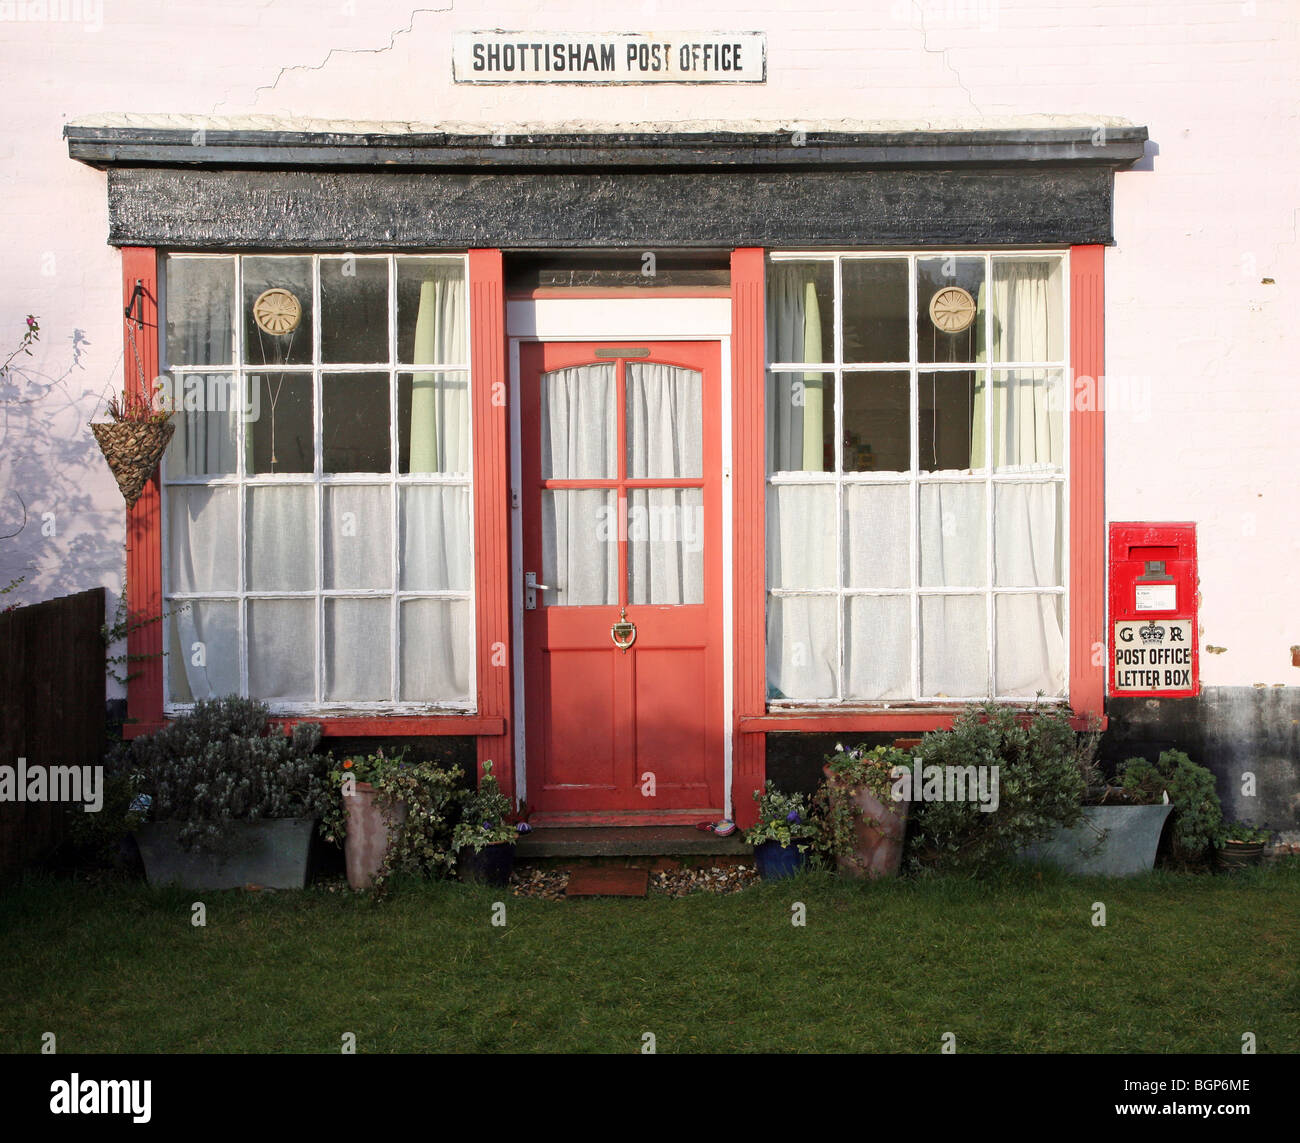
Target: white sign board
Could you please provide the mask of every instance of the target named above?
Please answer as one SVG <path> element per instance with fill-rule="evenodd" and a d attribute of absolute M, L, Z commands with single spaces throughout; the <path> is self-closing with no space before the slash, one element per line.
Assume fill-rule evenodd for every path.
<path fill-rule="evenodd" d="M 765 83 L 765 33 L 753 32 L 544 33 L 540 32 L 472 31 L 453 34 L 453 76 L 456 83 L 503 84 L 511 83 L 614 84 L 688 83 Z"/>
<path fill-rule="evenodd" d="M 1171 611 L 1177 609 L 1177 584 L 1136 585 L 1134 610 L 1141 611 Z"/>
<path fill-rule="evenodd" d="M 1188 620 L 1144 621 L 1119 621 L 1114 624 L 1114 646 L 1115 664 L 1113 693 L 1192 689 L 1192 622 Z"/>

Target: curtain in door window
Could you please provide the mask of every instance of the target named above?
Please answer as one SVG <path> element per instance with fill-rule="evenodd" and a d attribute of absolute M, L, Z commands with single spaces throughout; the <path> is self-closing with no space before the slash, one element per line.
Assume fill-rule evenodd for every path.
<path fill-rule="evenodd" d="M 820 372 L 768 374 L 767 408 L 774 421 L 768 428 L 768 471 L 824 471 L 824 384 L 834 382 Z M 823 361 L 823 322 L 811 267 L 776 265 L 769 267 L 767 318 L 770 361 L 815 363 Z"/>

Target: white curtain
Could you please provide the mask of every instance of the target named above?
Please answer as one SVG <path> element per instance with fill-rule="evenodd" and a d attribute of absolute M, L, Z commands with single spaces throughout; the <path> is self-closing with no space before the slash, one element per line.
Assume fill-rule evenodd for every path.
<path fill-rule="evenodd" d="M 768 440 L 768 471 L 824 471 L 824 420 L 827 413 L 824 384 L 834 384 L 820 372 L 790 373 L 769 373 L 767 380 Z M 770 267 L 767 297 L 768 360 L 773 363 L 808 363 L 824 361 L 823 324 L 812 267 L 776 264 Z"/>
<path fill-rule="evenodd" d="M 415 473 L 457 473 L 469 471 L 470 422 L 468 377 L 465 373 L 425 371 L 414 373 L 412 383 L 410 441 L 410 472 Z M 464 364 L 457 360 L 466 341 L 465 288 L 459 265 L 431 268 L 421 285 L 414 340 L 414 364 Z"/>

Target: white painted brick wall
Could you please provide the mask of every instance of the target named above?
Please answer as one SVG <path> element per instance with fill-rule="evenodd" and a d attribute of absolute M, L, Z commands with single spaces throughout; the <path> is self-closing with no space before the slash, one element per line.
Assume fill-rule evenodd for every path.
<path fill-rule="evenodd" d="M 1195 520 L 1200 524 L 1204 638 L 1229 650 L 1202 660 L 1206 684 L 1296 683 L 1287 648 L 1300 640 L 1300 539 L 1295 442 L 1300 439 L 1297 323 L 1300 10 L 1291 0 L 1145 5 L 1123 0 L 930 0 L 758 5 L 741 0 L 648 0 L 620 5 L 467 0 L 423 9 L 385 2 L 104 0 L 101 21 L 74 22 L 0 20 L 0 71 L 5 109 L 0 145 L 6 271 L 0 284 L 0 346 L 13 341 L 29 311 L 42 320 L 43 340 L 26 366 L 63 382 L 37 406 L 6 405 L 0 479 L 28 502 L 29 524 L 20 536 L 0 542 L 0 581 L 26 573 L 25 600 L 118 581 L 123 541 L 121 501 L 85 427 L 100 396 L 119 386 L 122 356 L 117 254 L 106 246 L 105 176 L 68 160 L 60 126 L 76 116 L 113 111 L 281 115 L 427 121 L 665 121 L 705 118 L 778 120 L 973 117 L 1039 113 L 1115 114 L 1148 126 L 1159 151 L 1151 169 L 1122 173 L 1116 181 L 1116 247 L 1108 252 L 1108 373 L 1149 383 L 1150 408 L 1111 408 L 1107 446 L 1108 513 L 1111 519 Z M 763 30 L 769 38 L 768 82 L 763 87 L 479 88 L 450 83 L 450 33 L 495 27 L 561 30 Z M 57 536 L 39 536 L 40 511 L 56 512 Z M 5 17 L 29 7 L 17 0 L 0 5 Z M 13 518 L 13 498 L 5 496 L 0 526 Z"/>

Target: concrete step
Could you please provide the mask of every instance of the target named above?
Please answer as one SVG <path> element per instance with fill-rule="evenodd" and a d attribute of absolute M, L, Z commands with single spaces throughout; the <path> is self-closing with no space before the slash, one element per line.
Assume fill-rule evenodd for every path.
<path fill-rule="evenodd" d="M 516 858 L 521 860 L 546 857 L 580 857 L 752 855 L 752 847 L 746 844 L 739 829 L 728 837 L 721 837 L 687 826 L 601 826 L 597 827 L 535 827 L 529 834 L 521 835 L 516 846 Z"/>

